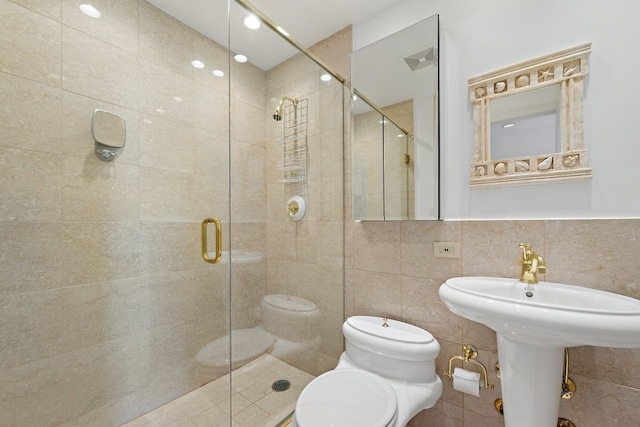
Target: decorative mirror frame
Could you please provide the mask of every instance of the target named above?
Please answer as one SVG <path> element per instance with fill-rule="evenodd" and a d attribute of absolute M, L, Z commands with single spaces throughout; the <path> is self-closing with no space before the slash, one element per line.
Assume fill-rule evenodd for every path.
<path fill-rule="evenodd" d="M 474 128 L 474 161 L 472 165 L 470 183 L 471 187 L 519 184 L 541 181 L 585 180 L 591 178 L 592 171 L 589 165 L 589 156 L 583 141 L 583 77 L 589 73 L 589 55 L 591 51 L 591 43 L 586 43 L 581 45 L 490 72 L 468 79 L 470 100 L 473 106 Z M 558 112 L 558 122 L 560 126 L 560 146 L 561 152 L 504 159 L 491 159 L 490 132 L 491 123 L 490 110 L 491 101 L 503 97 L 559 83 L 561 89 L 560 106 Z"/>

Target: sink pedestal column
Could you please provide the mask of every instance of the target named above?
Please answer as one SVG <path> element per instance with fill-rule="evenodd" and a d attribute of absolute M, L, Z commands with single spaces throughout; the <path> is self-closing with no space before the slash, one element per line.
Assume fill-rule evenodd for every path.
<path fill-rule="evenodd" d="M 497 336 L 501 378 L 502 393 L 505 427 L 556 427 L 561 396 L 562 377 L 564 361 L 564 348 L 545 347 L 534 345 L 526 344 L 513 340 L 498 333 Z"/>

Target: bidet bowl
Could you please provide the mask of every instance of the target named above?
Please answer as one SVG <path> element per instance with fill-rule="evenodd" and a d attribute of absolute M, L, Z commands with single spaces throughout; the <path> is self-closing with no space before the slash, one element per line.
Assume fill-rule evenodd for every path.
<path fill-rule="evenodd" d="M 520 342 L 551 347 L 568 347 L 585 345 L 626 348 L 640 347 L 640 300 L 601 290 L 547 282 L 530 285 L 520 282 L 516 279 L 485 277 L 460 277 L 447 280 L 439 289 L 440 297 L 448 309 L 462 317 L 484 324 L 498 333 Z"/>

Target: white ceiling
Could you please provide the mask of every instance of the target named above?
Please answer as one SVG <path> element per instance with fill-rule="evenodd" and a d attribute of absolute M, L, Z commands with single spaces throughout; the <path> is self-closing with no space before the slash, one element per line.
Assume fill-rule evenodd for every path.
<path fill-rule="evenodd" d="M 247 30 L 242 24 L 242 18 L 248 13 L 233 1 L 231 5 L 231 29 L 227 24 L 227 0 L 147 0 L 152 4 L 181 21 L 236 53 L 242 53 L 248 56 L 250 62 L 266 70 L 295 54 L 296 50 L 291 47 L 272 31 L 263 25 L 259 30 L 253 31 Z M 302 45 L 308 47 L 349 25 L 359 23 L 402 0 L 254 0 L 250 3 L 290 34 L 292 38 Z M 229 30 L 231 34 L 231 45 L 229 45 Z"/>

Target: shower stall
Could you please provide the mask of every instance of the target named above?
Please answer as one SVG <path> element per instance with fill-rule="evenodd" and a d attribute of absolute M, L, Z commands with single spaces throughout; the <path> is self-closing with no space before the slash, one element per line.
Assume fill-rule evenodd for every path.
<path fill-rule="evenodd" d="M 138 426 L 155 425 L 144 414 L 208 386 L 207 405 L 194 399 L 179 412 L 197 426 L 198 417 L 214 417 L 218 425 L 276 426 L 304 385 L 301 380 L 333 368 L 342 350 L 344 270 L 344 88 L 340 78 L 273 30 L 270 20 L 254 34 L 240 34 L 233 22 L 242 20 L 252 6 L 229 0 L 211 0 L 211 10 L 199 18 L 226 15 L 227 28 L 216 28 L 224 37 L 215 40 L 185 24 L 185 17 L 156 7 L 160 2 L 140 0 L 96 1 L 89 10 L 79 1 L 41 2 L 0 0 L 0 192 L 0 426 L 118 426 L 134 421 Z M 304 200 L 305 216 L 292 220 L 283 132 L 289 113 L 302 118 L 301 103 L 279 103 L 285 98 L 305 100 L 304 182 L 292 190 Z M 126 141 L 104 160 L 98 157 L 90 120 L 97 109 L 122 119 Z M 290 55 L 269 68 L 256 65 L 236 41 L 248 37 L 268 37 L 292 50 Z M 282 372 L 261 371 L 261 378 L 274 386 L 266 390 L 247 387 L 247 375 L 255 362 L 284 367 Z M 271 410 L 272 403 L 288 399 L 284 409 Z M 239 52 L 250 58 L 244 63 L 233 59 Z M 278 122 L 272 116 L 277 108 L 284 117 Z"/>

